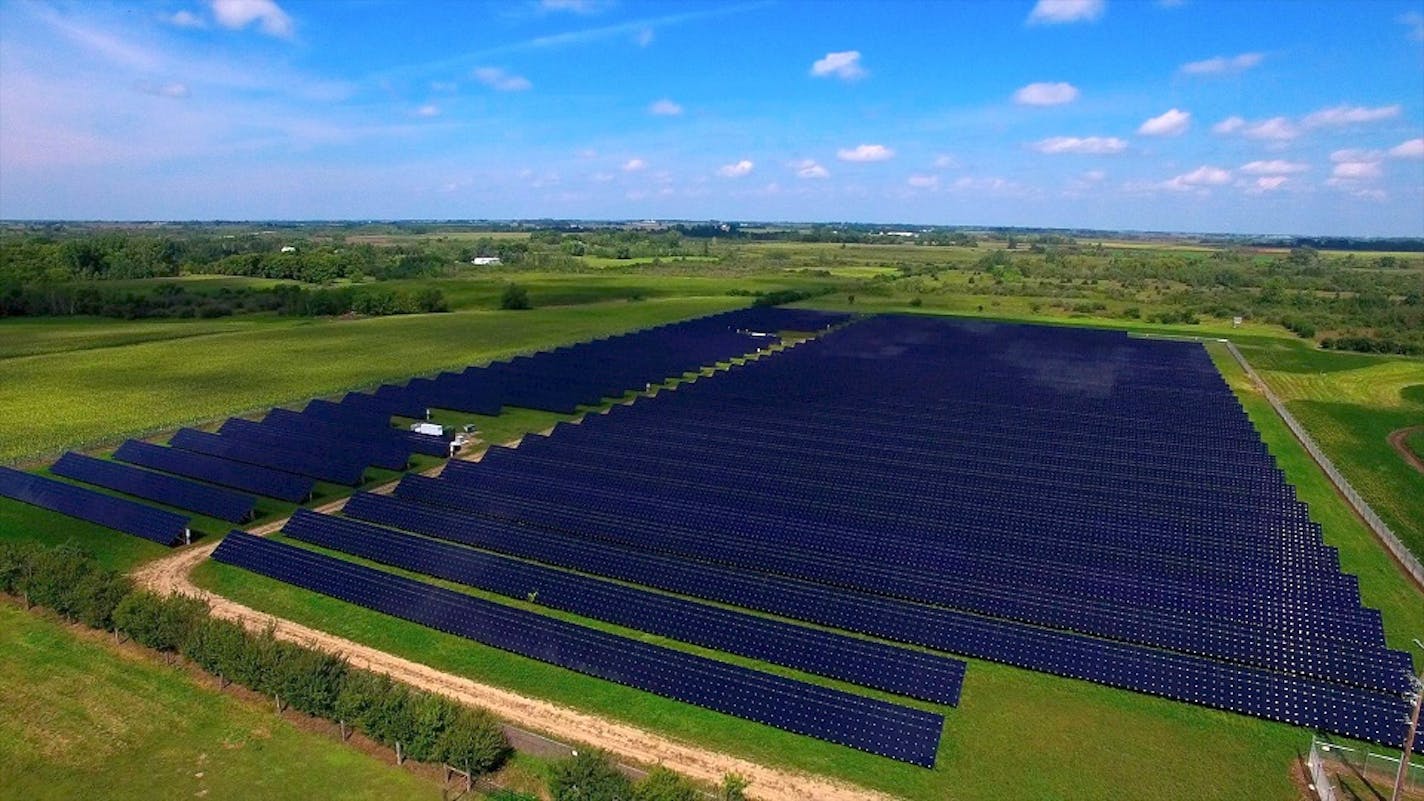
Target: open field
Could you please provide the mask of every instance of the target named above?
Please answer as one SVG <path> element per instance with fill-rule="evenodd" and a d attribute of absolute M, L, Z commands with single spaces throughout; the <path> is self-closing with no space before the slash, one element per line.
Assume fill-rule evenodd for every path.
<path fill-rule="evenodd" d="M 274 714 L 203 685 L 182 670 L 157 664 L 138 651 L 117 647 L 100 633 L 77 631 L 6 603 L 0 603 L 0 732 L 0 776 L 4 798 L 39 800 L 85 798 L 145 801 L 157 799 L 365 799 L 430 799 L 438 792 L 428 780 L 375 759 L 326 735 L 304 731 Z"/>
<path fill-rule="evenodd" d="M 7 422 L 0 440 L 0 460 L 9 461 L 184 425 L 449 368 L 461 367 L 565 342 L 571 342 L 737 307 L 745 301 L 724 296 L 594 304 L 529 312 L 472 312 L 319 322 L 236 331 L 189 340 L 156 341 L 123 346 L 0 360 L 5 389 L 0 392 L 0 418 Z"/>

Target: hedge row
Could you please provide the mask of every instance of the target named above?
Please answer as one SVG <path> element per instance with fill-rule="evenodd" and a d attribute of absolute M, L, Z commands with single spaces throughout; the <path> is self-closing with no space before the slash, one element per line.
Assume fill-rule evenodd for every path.
<path fill-rule="evenodd" d="M 279 709 L 290 706 L 302 712 L 360 730 L 377 742 L 398 749 L 403 756 L 425 762 L 442 762 L 476 776 L 496 769 L 509 754 L 509 746 L 496 720 L 486 712 L 465 707 L 440 695 L 414 690 L 385 676 L 351 669 L 342 658 L 275 639 L 270 629 L 256 635 L 234 622 L 213 617 L 204 601 L 181 596 L 162 597 L 136 588 L 126 576 L 101 568 L 85 550 L 69 545 L 49 548 L 0 542 L 0 591 L 23 597 L 28 604 L 41 605 L 94 628 L 111 629 L 157 651 L 181 655 L 221 678 L 274 697 Z"/>

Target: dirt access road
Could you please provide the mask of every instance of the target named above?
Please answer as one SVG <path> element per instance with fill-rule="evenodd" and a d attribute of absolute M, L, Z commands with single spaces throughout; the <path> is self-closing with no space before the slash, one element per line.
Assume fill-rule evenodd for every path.
<path fill-rule="evenodd" d="M 750 781 L 748 797 L 770 801 L 890 801 L 893 797 L 822 777 L 765 766 L 730 755 L 679 742 L 632 725 L 603 718 L 447 673 L 411 660 L 256 610 L 205 590 L 192 583 L 189 573 L 215 550 L 217 542 L 183 549 L 143 566 L 132 575 L 139 584 L 160 594 L 182 594 L 200 598 L 209 604 L 214 615 L 239 622 L 254 632 L 273 624 L 276 637 L 344 656 L 354 667 L 390 675 L 394 679 L 422 689 L 441 693 L 461 702 L 486 709 L 512 725 L 548 734 L 557 739 L 586 743 L 611 752 L 625 762 L 647 765 L 662 764 L 694 779 L 716 784 L 728 773 L 738 773 Z M 283 520 L 252 530 L 264 535 L 280 530 Z M 319 511 L 337 511 L 345 500 L 322 506 Z"/>
<path fill-rule="evenodd" d="M 1388 442 L 1405 462 L 1409 464 L 1417 471 L 1424 473 L 1424 462 L 1411 449 L 1406 441 L 1407 437 L 1414 432 L 1424 429 L 1424 426 L 1412 426 L 1397 430 L 1389 434 L 1387 438 Z"/>

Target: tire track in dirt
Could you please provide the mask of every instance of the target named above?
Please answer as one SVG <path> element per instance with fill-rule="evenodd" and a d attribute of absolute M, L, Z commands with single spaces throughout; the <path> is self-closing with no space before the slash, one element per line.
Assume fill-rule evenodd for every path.
<path fill-rule="evenodd" d="M 1417 431 L 1424 430 L 1424 425 L 1417 425 L 1396 430 L 1387 435 L 1387 441 L 1405 462 L 1410 465 L 1417 471 L 1424 473 L 1424 460 L 1414 453 L 1406 441 L 1408 436 Z"/>

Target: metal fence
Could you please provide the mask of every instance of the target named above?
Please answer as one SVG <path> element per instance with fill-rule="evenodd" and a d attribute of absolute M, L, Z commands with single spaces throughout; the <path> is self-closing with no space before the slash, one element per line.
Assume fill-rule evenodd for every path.
<path fill-rule="evenodd" d="M 1345 746 L 1313 739 L 1307 761 L 1311 782 L 1319 801 L 1336 801 L 1340 799 L 1368 797 L 1362 791 L 1382 798 L 1392 789 L 1398 773 L 1401 757 L 1368 749 Z M 1424 790 L 1424 765 L 1411 760 L 1401 789 L 1411 800 Z"/>
<path fill-rule="evenodd" d="M 1420 587 L 1424 589 L 1424 564 L 1406 547 L 1337 469 L 1305 429 L 1300 425 L 1266 383 L 1258 375 L 1233 343 L 1226 341 L 1226 347 L 1250 378 L 1261 390 L 1265 398 L 1336 487 L 1406 571 Z"/>

